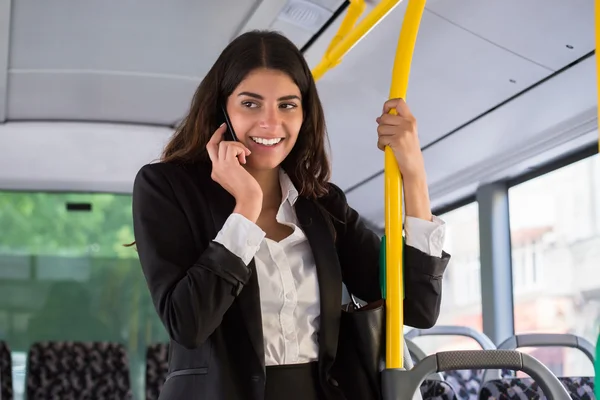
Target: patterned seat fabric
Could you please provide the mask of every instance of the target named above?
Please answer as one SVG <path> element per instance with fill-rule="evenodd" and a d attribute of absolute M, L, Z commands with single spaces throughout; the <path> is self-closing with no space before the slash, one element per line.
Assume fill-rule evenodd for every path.
<path fill-rule="evenodd" d="M 69 400 L 123 400 L 132 398 L 127 357 L 125 348 L 121 344 L 98 342 L 87 343 L 81 342 L 40 342 L 32 345 L 28 355 L 26 388 L 28 400 L 54 399 Z"/>
<path fill-rule="evenodd" d="M 146 400 L 157 400 L 168 373 L 168 344 L 159 343 L 151 345 L 147 348 L 146 357 Z"/>
<path fill-rule="evenodd" d="M 457 394 L 458 399 L 463 400 L 477 400 L 481 386 L 482 380 L 483 370 L 460 370 L 448 371 L 443 374 L 446 381 L 450 384 Z"/>
<path fill-rule="evenodd" d="M 537 383 L 532 378 L 508 378 L 510 379 L 493 380 L 485 383 L 482 388 L 479 399 L 486 400 L 493 398 L 495 400 L 545 400 L 546 397 Z M 573 400 L 594 400 L 594 379 L 591 377 L 568 377 L 564 378 L 558 378 L 565 387 Z"/>
<path fill-rule="evenodd" d="M 0 398 L 3 400 L 13 400 L 12 374 L 12 368 L 11 355 L 10 350 L 8 346 L 5 342 L 0 341 Z"/>
<path fill-rule="evenodd" d="M 568 392 L 574 400 L 580 399 L 583 400 L 592 400 L 596 399 L 594 391 L 594 377 L 564 377 L 559 379 Z"/>
<path fill-rule="evenodd" d="M 483 370 L 473 369 L 475 370 L 455 370 L 443 372 L 442 375 L 445 381 L 450 385 L 454 397 L 458 400 L 477 400 L 481 386 L 483 374 Z M 425 387 L 428 381 L 425 381 L 421 387 L 421 393 L 425 390 L 430 390 L 429 386 Z M 414 364 L 420 362 L 411 354 Z"/>
<path fill-rule="evenodd" d="M 456 394 L 452 387 L 448 383 L 444 381 L 434 380 L 426 380 L 421 384 L 420 389 L 423 400 L 457 400 Z"/>

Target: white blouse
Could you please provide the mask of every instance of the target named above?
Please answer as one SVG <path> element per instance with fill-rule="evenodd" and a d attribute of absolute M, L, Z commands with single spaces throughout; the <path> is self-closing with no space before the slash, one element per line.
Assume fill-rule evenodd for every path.
<path fill-rule="evenodd" d="M 319 288 L 313 254 L 306 237 L 301 229 L 293 206 L 299 194 L 287 174 L 282 171 L 280 175 L 280 182 L 282 190 L 282 201 L 276 217 L 277 221 L 292 228 L 294 233 L 279 242 L 266 238 L 266 233 L 258 226 L 241 215 L 235 213 L 230 215 L 215 240 L 242 259 L 247 266 L 254 257 L 260 290 L 265 357 L 265 365 L 277 365 L 303 363 L 318 360 L 318 340 L 320 303 L 319 298 Z M 445 233 L 445 222 L 434 216 L 433 222 L 406 216 L 404 225 L 406 244 L 433 256 L 441 257 Z"/>

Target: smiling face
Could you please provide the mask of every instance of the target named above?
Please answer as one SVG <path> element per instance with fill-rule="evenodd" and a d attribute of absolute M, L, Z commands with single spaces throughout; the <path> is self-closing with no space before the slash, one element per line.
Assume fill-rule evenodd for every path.
<path fill-rule="evenodd" d="M 300 89 L 287 74 L 277 70 L 267 69 L 257 69 L 248 74 L 228 98 L 227 103 L 227 110 L 234 130 L 239 141 L 250 149 L 251 154 L 247 159 L 246 168 L 256 170 L 269 170 L 278 167 L 293 149 L 303 122 L 303 113 Z"/>

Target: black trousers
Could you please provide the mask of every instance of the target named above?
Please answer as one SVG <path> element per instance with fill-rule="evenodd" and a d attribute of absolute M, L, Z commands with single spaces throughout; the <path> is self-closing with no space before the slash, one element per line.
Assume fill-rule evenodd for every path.
<path fill-rule="evenodd" d="M 310 363 L 274 366 L 267 366 L 266 371 L 266 393 L 265 400 L 323 400 L 324 398 L 321 393 L 318 377 L 318 373 L 317 362 Z"/>

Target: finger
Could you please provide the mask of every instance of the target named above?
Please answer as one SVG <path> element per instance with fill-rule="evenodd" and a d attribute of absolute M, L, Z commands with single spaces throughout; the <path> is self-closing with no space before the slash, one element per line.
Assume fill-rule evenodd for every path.
<path fill-rule="evenodd" d="M 209 142 L 208 144 L 207 142 L 206 148 L 211 162 L 214 163 L 217 161 L 218 157 L 218 148 L 215 148 L 215 145 L 214 145 Z"/>
<path fill-rule="evenodd" d="M 218 159 L 221 161 L 230 161 L 240 153 L 245 155 L 251 153 L 245 146 L 238 142 L 230 141 L 222 141 L 218 143 L 219 154 L 218 152 Z"/>
<path fill-rule="evenodd" d="M 399 130 L 397 127 L 388 125 L 379 125 L 377 128 L 377 132 L 379 137 L 386 136 L 390 137 L 397 136 L 398 136 Z"/>
<path fill-rule="evenodd" d="M 238 160 L 241 164 L 246 164 L 247 161 L 246 160 L 247 152 L 249 152 L 249 150 L 242 146 L 240 147 L 236 155 Z"/>
<path fill-rule="evenodd" d="M 385 102 L 383 108 L 383 114 L 389 114 L 390 110 L 395 109 L 398 115 L 405 117 L 412 117 L 412 114 L 409 108 L 404 99 L 400 98 L 394 98 L 396 99 L 391 99 Z"/>
<path fill-rule="evenodd" d="M 251 151 L 244 145 L 240 142 L 234 142 L 232 141 L 227 143 L 229 144 L 227 145 L 235 147 L 240 149 L 240 151 L 244 156 L 245 157 L 251 154 Z"/>
<path fill-rule="evenodd" d="M 219 143 L 218 144 L 218 161 L 222 162 L 227 160 L 227 155 L 228 145 L 231 143 L 227 141 L 223 141 Z"/>
<path fill-rule="evenodd" d="M 213 134 L 211 138 L 208 142 L 206 146 L 209 156 L 212 162 L 216 162 L 218 160 L 219 144 L 223 140 L 223 135 L 226 129 L 225 123 L 223 123 Z"/>
<path fill-rule="evenodd" d="M 377 147 L 381 150 L 384 151 L 386 146 L 389 146 L 390 142 L 389 139 L 380 137 L 377 143 Z"/>
<path fill-rule="evenodd" d="M 232 146 L 240 148 L 245 154 L 247 156 L 251 154 L 251 152 L 245 145 L 238 141 L 227 141 L 225 142 L 229 145 L 227 146 Z"/>
<path fill-rule="evenodd" d="M 409 135 L 418 135 L 415 122 L 408 120 L 402 119 L 401 123 L 397 125 L 387 124 L 381 124 L 381 123 L 377 126 L 377 130 L 378 134 L 383 135 L 402 135 L 400 136 Z"/>
<path fill-rule="evenodd" d="M 381 125 L 399 126 L 403 124 L 405 121 L 404 117 L 398 115 L 388 114 L 383 114 L 383 115 L 377 118 L 376 117 L 376 122 Z"/>
<path fill-rule="evenodd" d="M 212 144 L 216 145 L 222 141 L 223 139 L 224 134 L 226 130 L 226 125 L 227 124 L 223 123 L 216 129 L 208 143 L 212 143 Z"/>
<path fill-rule="evenodd" d="M 245 164 L 246 149 L 242 144 L 235 142 L 228 142 L 227 145 L 226 156 L 226 160 L 229 161 L 237 160 L 238 161 Z"/>

